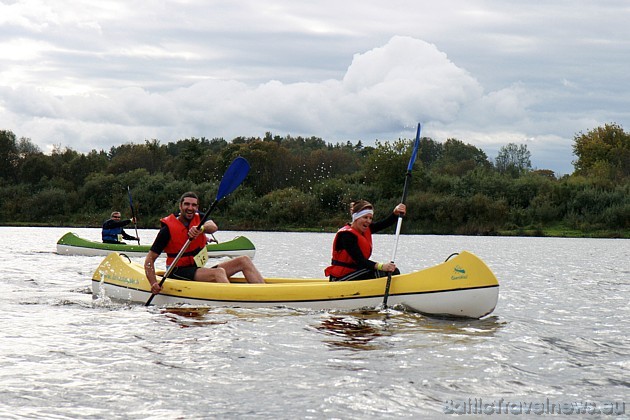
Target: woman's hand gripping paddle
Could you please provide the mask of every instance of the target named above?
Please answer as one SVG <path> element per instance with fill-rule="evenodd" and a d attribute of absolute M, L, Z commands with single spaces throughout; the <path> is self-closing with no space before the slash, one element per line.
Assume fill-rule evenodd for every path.
<path fill-rule="evenodd" d="M 410 160 L 407 169 L 404 185 L 401 203 L 405 204 L 408 189 L 408 185 L 411 178 L 411 171 L 416 159 L 419 147 L 421 127 L 421 123 L 418 123 L 416 136 Z M 399 215 L 396 230 L 395 245 L 392 256 L 391 262 L 394 262 L 395 260 L 399 237 L 401 229 L 403 216 Z M 388 274 L 382 307 L 387 310 L 387 304 L 392 277 L 392 273 L 388 271 Z"/>
<path fill-rule="evenodd" d="M 216 198 L 196 228 L 201 229 L 211 213 L 214 209 L 220 200 L 224 198 L 236 189 L 242 182 L 248 174 L 250 167 L 246 159 L 238 156 L 231 164 L 226 171 L 220 183 Z M 165 281 L 174 269 L 181 256 L 185 253 L 192 240 L 188 239 L 163 276 L 159 284 L 162 286 Z M 152 294 L 144 306 L 149 306 L 155 295 L 156 294 Z"/>

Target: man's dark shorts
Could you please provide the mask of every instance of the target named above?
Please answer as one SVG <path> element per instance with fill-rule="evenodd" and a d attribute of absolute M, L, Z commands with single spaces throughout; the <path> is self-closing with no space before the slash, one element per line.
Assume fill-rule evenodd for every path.
<path fill-rule="evenodd" d="M 196 272 L 199 267 L 195 266 L 187 266 L 183 267 L 175 267 L 172 272 L 170 276 L 172 278 L 182 280 L 189 280 L 194 281 L 194 277 Z M 216 265 L 210 268 L 217 268 L 218 265 Z"/>

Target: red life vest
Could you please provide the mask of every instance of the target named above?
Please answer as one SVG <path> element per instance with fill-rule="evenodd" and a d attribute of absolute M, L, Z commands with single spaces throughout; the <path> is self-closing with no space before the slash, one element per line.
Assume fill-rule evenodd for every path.
<path fill-rule="evenodd" d="M 167 254 L 166 266 L 170 266 L 177 255 L 181 250 L 189 238 L 188 237 L 188 229 L 173 213 L 167 217 L 161 219 L 161 222 L 168 227 L 170 235 L 170 240 L 164 250 Z M 190 266 L 195 266 L 194 256 L 200 252 L 202 248 L 206 246 L 207 240 L 205 233 L 201 233 L 190 243 L 186 252 L 181 256 L 176 265 L 177 267 Z M 197 212 L 188 226 L 198 226 L 201 220 Z"/>
<path fill-rule="evenodd" d="M 337 250 L 336 248 L 336 244 L 339 233 L 344 232 L 349 232 L 353 234 L 357 237 L 358 245 L 363 255 L 367 259 L 371 256 L 372 250 L 372 236 L 371 231 L 369 228 L 362 234 L 358 231 L 354 229 L 348 224 L 339 229 L 336 235 L 333 243 L 332 258 L 331 265 L 325 269 L 325 275 L 340 278 L 359 269 L 360 268 L 345 249 Z"/>

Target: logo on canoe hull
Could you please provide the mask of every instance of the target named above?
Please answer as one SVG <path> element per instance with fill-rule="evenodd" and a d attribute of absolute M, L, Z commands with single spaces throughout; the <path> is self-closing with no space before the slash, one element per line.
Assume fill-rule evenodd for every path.
<path fill-rule="evenodd" d="M 457 265 L 453 268 L 453 272 L 451 276 L 451 280 L 457 280 L 466 279 L 469 277 L 468 276 L 465 269 L 458 265 Z"/>
<path fill-rule="evenodd" d="M 117 283 L 115 282 L 121 283 L 138 285 L 139 281 L 136 279 L 116 275 L 107 273 L 101 273 L 101 282 L 104 281 L 108 281 L 111 283 Z"/>

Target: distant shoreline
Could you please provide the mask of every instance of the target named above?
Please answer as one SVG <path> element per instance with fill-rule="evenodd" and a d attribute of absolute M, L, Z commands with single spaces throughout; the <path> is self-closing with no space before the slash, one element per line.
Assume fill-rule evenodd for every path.
<path fill-rule="evenodd" d="M 484 236 L 493 237 L 497 236 L 510 237 L 538 237 L 571 238 L 615 239 L 630 239 L 630 230 L 626 231 L 597 230 L 591 231 L 582 231 L 566 229 L 533 229 L 502 230 L 495 232 L 491 232 L 484 234 L 465 234 L 453 232 L 449 233 L 417 232 L 404 232 L 403 235 L 425 235 L 448 236 Z M 326 233 L 334 233 L 337 229 L 329 228 L 318 228 L 308 229 L 304 228 L 296 229 L 243 229 L 236 226 L 232 226 L 222 229 L 224 231 L 250 231 L 254 232 L 259 231 L 283 232 Z M 69 225 L 71 224 L 58 225 L 39 223 L 13 222 L 14 223 L 0 222 L 0 227 L 37 227 L 66 228 L 70 229 L 75 228 L 99 228 L 102 226 L 90 225 Z M 139 229 L 159 229 L 156 227 L 138 226 Z"/>

